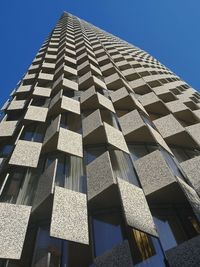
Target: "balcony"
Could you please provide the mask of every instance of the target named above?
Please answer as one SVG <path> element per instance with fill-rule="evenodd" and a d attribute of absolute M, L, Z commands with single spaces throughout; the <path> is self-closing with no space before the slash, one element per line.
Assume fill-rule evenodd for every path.
<path fill-rule="evenodd" d="M 48 109 L 49 108 L 34 106 L 29 105 L 27 111 L 25 115 L 24 120 L 29 121 L 45 122 L 47 117 Z"/>
<path fill-rule="evenodd" d="M 10 103 L 10 104 L 7 109 L 9 111 L 24 109 L 26 102 L 26 100 L 17 100 L 13 99 Z"/>
<path fill-rule="evenodd" d="M 101 94 L 97 92 L 96 91 L 94 86 L 93 86 L 86 90 L 87 91 L 82 92 L 80 100 L 81 102 L 81 106 L 82 110 L 86 109 L 87 110 L 92 109 L 90 110 L 101 109 L 105 109 L 105 108 L 115 113 L 115 111 L 112 103 L 108 98 Z"/>
<path fill-rule="evenodd" d="M 18 122 L 19 121 L 4 121 L 0 122 L 0 138 L 5 137 L 9 137 L 13 136 L 14 133 L 16 129 Z"/>
<path fill-rule="evenodd" d="M 51 93 L 51 88 L 48 88 L 40 86 L 36 86 L 34 87 L 33 96 L 46 97 L 50 97 Z"/>

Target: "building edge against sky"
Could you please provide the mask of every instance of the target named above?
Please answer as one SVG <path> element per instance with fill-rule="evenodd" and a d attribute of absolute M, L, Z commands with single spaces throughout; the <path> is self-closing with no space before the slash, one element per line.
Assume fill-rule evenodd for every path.
<path fill-rule="evenodd" d="M 200 94 L 146 52 L 72 15 L 65 12 L 43 44 L 26 73 L 2 108 L 2 117 L 0 126 L 0 267 L 101 267 L 157 266 L 184 267 L 196 267 L 200 265 L 200 198 L 200 182 L 199 178 L 200 162 Z"/>

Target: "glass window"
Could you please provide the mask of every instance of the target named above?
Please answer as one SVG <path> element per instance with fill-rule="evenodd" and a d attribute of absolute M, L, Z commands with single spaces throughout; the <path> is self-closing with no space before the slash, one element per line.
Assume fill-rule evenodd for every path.
<path fill-rule="evenodd" d="M 26 126 L 25 126 L 20 137 L 21 141 L 22 140 L 37 142 L 42 142 L 44 137 L 45 127 L 44 125 L 40 124 L 31 124 Z"/>
<path fill-rule="evenodd" d="M 109 212 L 103 212 L 92 216 L 93 228 L 93 234 L 94 246 L 95 256 L 98 256 L 111 249 L 116 245 L 122 243 L 123 239 L 124 239 L 123 236 L 121 226 L 121 217 L 119 213 L 120 212 L 113 212 L 109 210 Z"/>
<path fill-rule="evenodd" d="M 127 146 L 129 147 L 129 152 L 130 150 L 131 157 L 133 160 L 134 161 L 148 154 L 147 148 L 143 145 L 131 145 Z"/>
<path fill-rule="evenodd" d="M 162 267 L 166 266 L 165 262 L 165 258 L 159 241 L 158 239 L 143 232 L 131 228 L 130 231 L 130 235 L 131 241 L 130 245 L 132 250 L 132 254 L 134 266 L 141 267 L 154 267 L 152 266 L 158 267 L 156 266 Z"/>
<path fill-rule="evenodd" d="M 13 145 L 5 145 L 1 147 L 0 150 L 0 157 L 6 157 L 10 156 L 11 152 L 12 154 L 13 149 Z"/>
<path fill-rule="evenodd" d="M 188 159 L 188 157 L 185 153 L 183 149 L 177 148 L 171 148 L 172 151 L 175 156 L 179 162 L 182 162 Z"/>
<path fill-rule="evenodd" d="M 110 150 L 110 154 L 112 165 L 112 166 L 115 176 L 123 179 L 137 186 L 139 186 L 138 180 L 135 172 L 133 168 L 133 164 L 132 163 L 129 155 L 119 150 Z"/>
<path fill-rule="evenodd" d="M 104 146 L 98 146 L 100 147 L 95 147 L 87 148 L 86 151 L 86 164 L 88 164 L 97 158 L 102 154 L 106 152 L 106 147 Z"/>
<path fill-rule="evenodd" d="M 183 206 L 181 207 L 163 207 L 159 209 L 152 209 L 152 212 L 154 219 L 159 235 L 164 250 L 167 250 L 178 245 L 191 238 L 199 234 L 200 234 L 200 226 L 193 212 L 190 208 Z"/>

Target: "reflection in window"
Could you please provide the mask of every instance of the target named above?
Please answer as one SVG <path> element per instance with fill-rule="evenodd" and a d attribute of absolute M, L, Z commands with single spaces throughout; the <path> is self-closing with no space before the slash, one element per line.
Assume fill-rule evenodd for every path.
<path fill-rule="evenodd" d="M 21 141 L 22 140 L 37 142 L 43 142 L 44 134 L 45 130 L 45 126 L 42 124 L 36 124 L 35 123 L 25 126 L 20 137 Z"/>
<path fill-rule="evenodd" d="M 76 114 L 72 114 L 66 113 L 68 114 L 64 113 L 66 114 L 62 114 L 61 118 L 60 127 L 73 131 L 78 133 L 82 133 L 81 119 Z"/>
<path fill-rule="evenodd" d="M 172 151 L 176 158 L 180 163 L 187 160 L 195 157 L 200 155 L 200 151 L 196 149 L 179 148 L 171 148 Z"/>
<path fill-rule="evenodd" d="M 4 146 L 0 147 L 0 157 L 2 158 L 6 158 L 10 156 L 13 150 L 13 145 L 8 144 L 6 145 L 2 145 Z"/>
<path fill-rule="evenodd" d="M 36 190 L 38 182 L 39 177 L 42 171 L 41 167 L 43 163 L 42 159 L 39 164 L 37 169 L 30 169 L 16 168 L 7 175 L 1 189 L 0 201 L 3 202 L 11 203 L 15 204 L 32 205 Z"/>
<path fill-rule="evenodd" d="M 156 266 L 162 267 L 166 266 L 165 261 L 164 255 L 162 250 L 158 239 L 143 232 L 131 228 L 129 229 L 130 233 L 130 238 L 131 242 L 130 243 L 132 251 L 132 254 L 134 266 L 141 267 L 154 267 L 152 266 L 158 267 Z"/>
<path fill-rule="evenodd" d="M 86 164 L 89 164 L 90 163 L 101 155 L 106 152 L 106 147 L 104 146 L 99 146 L 97 147 L 98 146 L 94 147 L 87 148 L 86 153 Z"/>
<path fill-rule="evenodd" d="M 118 212 L 113 211 L 113 212 L 109 210 L 108 212 L 104 212 L 96 214 L 92 216 L 93 230 L 93 236 L 94 244 L 95 256 L 98 256 L 111 249 L 116 245 L 122 243 L 124 238 L 123 237 L 121 225 L 122 218 L 118 210 Z"/>
<path fill-rule="evenodd" d="M 200 234 L 200 227 L 199 223 L 196 218 L 191 209 L 183 206 L 184 207 L 171 207 L 159 209 L 152 209 L 152 212 L 154 219 L 159 235 L 164 250 L 167 250 L 178 245 L 199 234 Z"/>
<path fill-rule="evenodd" d="M 67 155 L 63 153 L 58 153 L 54 155 L 49 155 L 46 160 L 45 169 L 49 166 L 52 162 L 57 161 L 56 175 L 55 180 L 55 185 L 70 189 L 79 192 L 85 193 L 86 191 L 86 179 L 84 167 L 82 158 L 74 156 Z"/>
<path fill-rule="evenodd" d="M 135 172 L 133 168 L 133 164 L 132 163 L 129 155 L 119 150 L 110 150 L 110 154 L 112 166 L 115 176 L 123 179 L 137 186 L 139 186 L 138 180 Z"/>
<path fill-rule="evenodd" d="M 136 144 L 132 145 L 128 145 L 132 160 L 134 161 L 154 151 L 159 148 L 155 145 L 139 144 Z"/>

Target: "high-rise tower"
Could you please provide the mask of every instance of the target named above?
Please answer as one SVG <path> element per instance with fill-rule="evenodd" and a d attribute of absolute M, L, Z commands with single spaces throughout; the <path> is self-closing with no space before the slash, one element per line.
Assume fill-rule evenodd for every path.
<path fill-rule="evenodd" d="M 200 198 L 200 94 L 146 52 L 68 13 L 64 13 L 51 33 L 44 43 L 24 76 L 3 107 L 2 118 L 0 125 L 0 259 L 0 267 L 129 267 L 133 266 L 142 267 L 195 267 L 200 266 Z"/>

